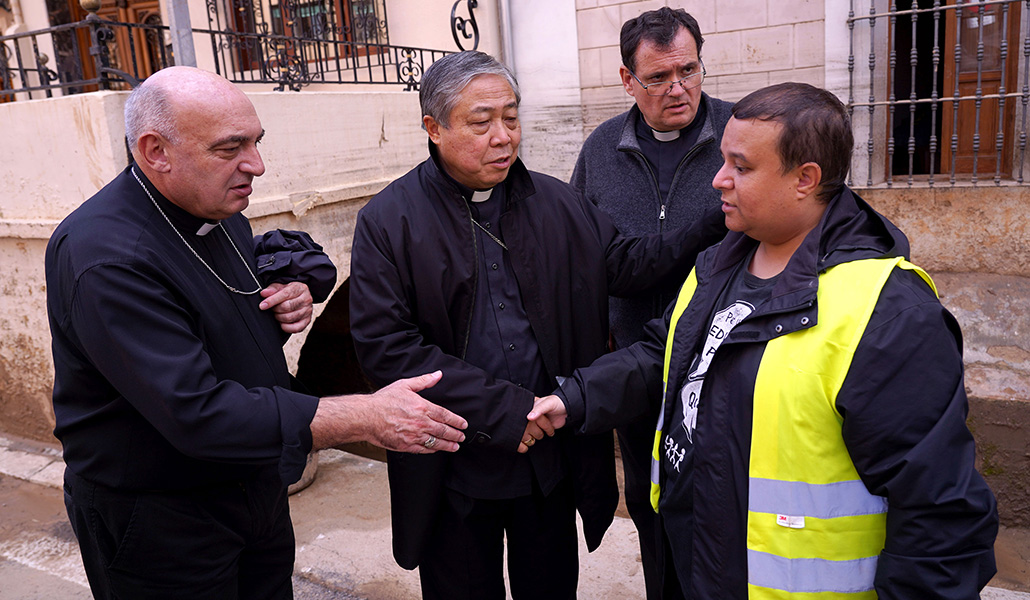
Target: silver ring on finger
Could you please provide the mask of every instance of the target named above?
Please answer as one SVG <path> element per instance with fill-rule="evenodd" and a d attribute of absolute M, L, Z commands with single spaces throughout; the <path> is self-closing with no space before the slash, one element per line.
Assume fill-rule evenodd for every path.
<path fill-rule="evenodd" d="M 426 449 L 431 449 L 435 446 L 437 442 L 437 438 L 430 434 L 428 439 L 422 444 Z"/>

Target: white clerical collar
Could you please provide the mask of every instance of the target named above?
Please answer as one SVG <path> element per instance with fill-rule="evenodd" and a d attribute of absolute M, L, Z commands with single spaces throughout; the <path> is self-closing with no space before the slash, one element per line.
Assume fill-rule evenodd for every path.
<path fill-rule="evenodd" d="M 655 139 L 661 142 L 668 142 L 676 140 L 680 137 L 680 129 L 669 131 L 660 131 L 651 129 L 653 135 Z"/>
<path fill-rule="evenodd" d="M 489 200 L 493 192 L 494 187 L 489 189 L 481 191 L 473 191 L 471 201 L 475 203 L 483 202 Z"/>
<path fill-rule="evenodd" d="M 197 230 L 196 235 L 199 236 L 205 236 L 220 224 L 217 221 L 212 223 L 205 223 Z"/>

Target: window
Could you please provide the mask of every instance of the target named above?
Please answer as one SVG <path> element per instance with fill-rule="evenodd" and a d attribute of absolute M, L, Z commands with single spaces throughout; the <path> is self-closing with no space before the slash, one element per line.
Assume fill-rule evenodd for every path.
<path fill-rule="evenodd" d="M 857 14 L 862 0 L 852 0 L 850 74 L 850 103 L 857 134 L 866 133 L 866 139 L 856 139 L 866 156 L 859 160 L 865 168 L 851 174 L 857 185 L 893 184 L 902 181 L 950 182 L 1023 181 L 1028 91 L 1018 82 L 1019 69 L 1027 67 L 1021 30 L 1024 0 L 890 0 L 873 0 L 865 5 L 865 14 Z"/>

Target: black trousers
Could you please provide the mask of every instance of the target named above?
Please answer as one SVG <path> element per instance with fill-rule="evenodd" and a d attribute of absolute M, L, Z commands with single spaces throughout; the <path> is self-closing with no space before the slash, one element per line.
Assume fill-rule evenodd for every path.
<path fill-rule="evenodd" d="M 617 429 L 618 438 L 624 473 L 624 493 L 627 509 L 638 533 L 641 562 L 644 577 L 647 600 L 662 600 L 662 573 L 659 567 L 658 553 L 662 535 L 660 521 L 650 502 L 650 472 L 657 417 L 656 411 L 653 416 L 649 415 Z"/>
<path fill-rule="evenodd" d="M 573 492 L 567 477 L 546 498 L 535 486 L 532 495 L 513 499 L 495 500 L 475 499 L 447 489 L 428 549 L 419 566 L 423 598 L 427 600 L 504 600 L 506 596 L 503 582 L 504 538 L 507 537 L 507 562 L 511 596 L 515 600 L 575 600 L 578 581 L 578 543 Z"/>
<path fill-rule="evenodd" d="M 91 589 L 96 599 L 172 599 L 209 600 L 291 599 L 295 542 L 286 491 L 275 467 L 269 467 L 251 478 L 210 488 L 180 492 L 134 492 L 114 490 L 83 479 L 66 469 L 64 490 L 66 507 L 77 539 Z"/>

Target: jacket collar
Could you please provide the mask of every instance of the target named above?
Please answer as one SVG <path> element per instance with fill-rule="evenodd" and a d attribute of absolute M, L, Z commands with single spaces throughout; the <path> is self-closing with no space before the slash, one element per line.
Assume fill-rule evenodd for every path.
<path fill-rule="evenodd" d="M 643 118 L 638 107 L 634 104 L 626 114 L 626 118 L 623 124 L 617 147 L 618 151 L 643 153 L 637 138 L 636 131 L 637 123 Z M 705 118 L 695 146 L 703 144 L 716 138 L 716 132 L 709 97 L 706 93 L 702 92 L 700 102 L 704 107 Z"/>
<path fill-rule="evenodd" d="M 146 205 L 153 206 L 150 199 L 155 203 L 174 225 L 176 229 L 184 234 L 196 235 L 202 226 L 210 224 L 208 220 L 193 215 L 169 200 L 154 186 L 139 167 L 132 163 L 123 171 L 126 175 L 130 186 L 135 187 L 140 191 Z M 139 188 L 141 183 L 145 190 Z M 138 176 L 138 182 L 133 174 Z M 145 192 L 149 191 L 149 195 Z"/>
<path fill-rule="evenodd" d="M 535 194 L 535 186 L 529 171 L 518 156 L 511 167 L 505 180 L 499 185 L 504 186 L 506 203 L 510 206 Z M 459 183 L 446 173 L 439 161 L 439 154 L 438 149 L 434 143 L 428 141 L 430 159 L 425 162 L 426 175 L 432 181 L 455 193 L 463 199 L 467 200 L 470 195 L 470 189 Z"/>
<path fill-rule="evenodd" d="M 877 212 L 849 188 L 845 186 L 840 193 L 830 200 L 820 222 L 807 236 L 791 258 L 775 286 L 768 307 L 773 311 L 812 300 L 818 287 L 818 275 L 829 268 L 847 262 L 869 258 L 908 257 L 909 245 L 907 238 L 895 225 Z M 759 243 L 744 234 L 730 231 L 707 261 L 710 265 L 709 273 L 714 275 L 738 265 Z"/>

